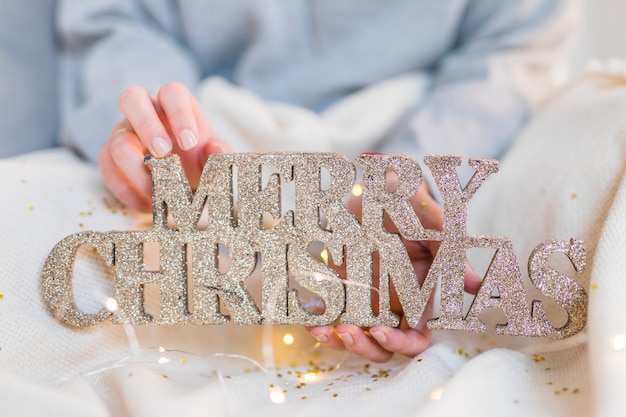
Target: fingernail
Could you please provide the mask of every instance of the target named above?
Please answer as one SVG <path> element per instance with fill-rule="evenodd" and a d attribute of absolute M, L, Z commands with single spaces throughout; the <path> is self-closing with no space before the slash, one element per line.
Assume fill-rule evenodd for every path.
<path fill-rule="evenodd" d="M 312 334 L 315 338 L 316 339 L 321 343 L 326 343 L 328 340 L 328 336 L 325 334 L 323 333 L 319 335 Z"/>
<path fill-rule="evenodd" d="M 351 334 L 349 333 L 339 333 L 339 335 L 343 342 L 347 345 L 351 345 L 353 342 L 353 338 Z"/>
<path fill-rule="evenodd" d="M 111 141 L 111 147 L 119 146 L 121 144 L 125 142 L 126 142 L 126 138 L 124 136 L 124 132 L 126 131 L 119 130 L 113 133 Z"/>
<path fill-rule="evenodd" d="M 224 149 L 219 145 L 217 144 L 212 144 L 212 153 L 214 153 L 219 154 L 224 153 Z"/>
<path fill-rule="evenodd" d="M 373 338 L 381 344 L 385 344 L 387 342 L 387 338 L 385 334 L 381 331 L 374 331 L 369 333 L 373 336 Z"/>
<path fill-rule="evenodd" d="M 171 150 L 171 144 L 163 138 L 161 137 L 155 137 L 152 141 L 152 147 L 157 157 L 162 157 L 169 153 Z"/>
<path fill-rule="evenodd" d="M 113 132 L 112 136 L 113 138 L 120 137 L 130 132 L 131 131 L 127 128 L 120 128 Z"/>
<path fill-rule="evenodd" d="M 184 150 L 188 150 L 194 147 L 198 142 L 194 134 L 191 130 L 185 129 L 180 133 L 182 149 L 183 148 Z"/>

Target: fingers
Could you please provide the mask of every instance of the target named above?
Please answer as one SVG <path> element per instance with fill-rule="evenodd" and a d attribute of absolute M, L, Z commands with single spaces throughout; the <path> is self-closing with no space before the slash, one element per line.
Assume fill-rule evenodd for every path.
<path fill-rule="evenodd" d="M 373 327 L 367 332 L 358 327 L 347 324 L 340 324 L 336 329 L 332 326 L 322 326 L 309 329 L 311 333 L 320 343 L 326 347 L 339 350 L 346 350 L 359 355 L 366 359 L 376 362 L 384 362 L 390 360 L 394 353 L 412 357 L 421 353 L 429 347 L 430 339 L 430 331 L 425 331 L 419 326 L 414 329 L 400 329 L 381 326 Z"/>
<path fill-rule="evenodd" d="M 382 362 L 387 361 L 393 356 L 393 352 L 388 351 L 382 347 L 363 330 L 356 326 L 348 324 L 340 324 L 335 328 L 332 326 L 326 326 L 316 327 L 309 329 L 311 333 L 320 343 L 326 347 L 338 350 L 347 350 L 361 356 L 366 359 L 376 362 Z"/>
<path fill-rule="evenodd" d="M 469 262 L 470 261 L 466 261 L 465 268 L 465 275 L 464 287 L 465 291 L 471 294 L 477 294 L 478 291 L 482 283 L 482 279 L 473 269 Z"/>
<path fill-rule="evenodd" d="M 346 349 L 374 362 L 384 362 L 389 360 L 393 355 L 392 351 L 387 350 L 360 328 L 356 326 L 348 324 L 342 324 L 337 326 L 336 330 Z"/>
<path fill-rule="evenodd" d="M 410 198 L 410 203 L 425 229 L 443 230 L 444 214 L 443 209 L 432 197 L 429 192 L 425 182 L 424 182 L 416 194 Z"/>
<path fill-rule="evenodd" d="M 429 347 L 430 339 L 430 335 L 422 332 L 416 329 L 401 329 L 386 327 L 374 327 L 369 330 L 371 335 L 379 345 L 382 348 L 388 351 L 412 357 L 421 353 Z"/>
<path fill-rule="evenodd" d="M 158 93 L 158 102 L 166 117 L 167 122 L 179 148 L 185 151 L 193 149 L 198 143 L 199 133 L 193 104 L 195 100 L 187 88 L 179 83 L 168 83 L 161 88 Z"/>
<path fill-rule="evenodd" d="M 121 202 L 132 208 L 146 211 L 150 209 L 151 181 L 148 169 L 143 164 L 145 154 L 160 158 L 173 153 L 178 154 L 192 189 L 197 185 L 205 162 L 210 154 L 230 151 L 230 147 L 223 141 L 215 137 L 211 125 L 190 91 L 182 84 L 173 82 L 162 86 L 155 99 L 142 87 L 132 87 L 124 91 L 120 96 L 119 105 L 126 119 L 114 128 L 114 133 L 100 153 L 99 161 L 106 184 Z"/>
<path fill-rule="evenodd" d="M 154 157 L 163 157 L 169 154 L 173 148 L 172 140 L 165 127 L 149 94 L 145 89 L 138 87 L 132 87 L 121 93 L 119 104 L 122 111 L 139 139 Z"/>
<path fill-rule="evenodd" d="M 338 350 L 345 350 L 346 348 L 339 336 L 336 332 L 334 326 L 327 325 L 329 326 L 323 326 L 308 328 L 310 332 L 320 343 L 326 347 Z"/>
<path fill-rule="evenodd" d="M 176 148 L 183 151 L 188 151 L 196 148 L 199 144 L 203 145 L 213 141 L 224 152 L 230 148 L 222 141 L 215 138 L 210 124 L 191 92 L 183 84 L 172 82 L 161 87 L 155 101 L 146 90 L 140 87 L 132 87 L 126 90 L 121 94 L 119 104 L 130 125 L 146 148 L 156 157 L 163 157 Z"/>
<path fill-rule="evenodd" d="M 144 148 L 135 134 L 127 128 L 121 123 L 116 128 L 111 138 L 100 151 L 98 162 L 104 181 L 113 194 L 122 202 L 132 209 L 143 212 L 149 211 L 151 204 L 151 176 L 144 164 Z"/>

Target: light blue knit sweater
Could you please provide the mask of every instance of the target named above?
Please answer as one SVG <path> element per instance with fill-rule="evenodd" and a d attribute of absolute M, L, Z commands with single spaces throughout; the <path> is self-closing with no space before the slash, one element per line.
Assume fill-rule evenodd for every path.
<path fill-rule="evenodd" d="M 64 140 L 93 160 L 121 115 L 117 109 L 118 96 L 125 87 L 140 85 L 154 92 L 166 82 L 177 80 L 194 89 L 206 76 L 219 75 L 266 98 L 320 110 L 348 94 L 370 84 L 406 71 L 425 70 L 433 73 L 433 90 L 411 116 L 383 146 L 383 150 L 409 154 L 420 160 L 425 153 L 452 154 L 482 157 L 498 157 L 527 116 L 532 102 L 543 93 L 555 68 L 564 62 L 566 47 L 577 27 L 580 5 L 578 0 L 168 0 L 62 0 L 58 16 L 58 27 L 66 58 L 65 68 L 67 115 Z"/>

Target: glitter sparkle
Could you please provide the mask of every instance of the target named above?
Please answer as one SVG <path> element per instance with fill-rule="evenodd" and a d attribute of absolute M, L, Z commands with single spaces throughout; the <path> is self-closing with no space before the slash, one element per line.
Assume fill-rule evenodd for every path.
<path fill-rule="evenodd" d="M 478 317 L 488 307 L 503 310 L 508 323 L 496 325 L 497 334 L 545 337 L 560 339 L 578 333 L 586 323 L 587 292 L 576 280 L 551 268 L 546 260 L 554 253 L 566 254 L 578 273 L 585 267 L 585 246 L 579 239 L 545 241 L 536 247 L 528 261 L 530 281 L 541 293 L 563 307 L 569 320 L 560 328 L 552 327 L 540 301 L 528 302 L 511 240 L 505 237 L 472 235 L 467 232 L 467 204 L 489 175 L 498 172 L 497 160 L 470 158 L 475 174 L 463 188 L 455 171 L 462 161 L 457 156 L 429 156 L 424 159 L 444 200 L 444 220 L 442 229 L 425 229 L 409 201 L 422 185 L 422 168 L 412 159 L 401 155 L 363 154 L 355 161 L 363 168 L 361 221 L 344 204 L 344 198 L 355 191 L 356 167 L 345 157 L 334 153 L 275 153 L 213 154 L 208 158 L 198 187 L 193 193 L 176 154 L 164 159 L 146 158 L 153 177 L 153 224 L 151 229 L 126 232 L 82 232 L 66 237 L 54 247 L 44 266 L 42 278 L 43 295 L 52 313 L 64 323 L 80 327 L 94 325 L 110 317 L 115 324 L 221 324 L 232 321 L 238 324 L 300 324 L 314 327 L 339 321 L 365 327 L 380 325 L 398 327 L 401 318 L 391 309 L 391 285 L 395 288 L 404 316 L 410 326 L 417 326 L 436 286 L 441 279 L 440 317 L 428 321 L 429 328 L 483 332 L 487 326 Z M 106 264 L 115 268 L 115 298 L 118 308 L 113 311 L 109 306 L 91 315 L 76 308 L 72 286 L 73 268 L 78 247 L 89 243 Z M 494 257 L 467 315 L 463 316 L 465 262 L 468 249 L 495 248 Z M 441 244 L 425 277 L 417 277 L 403 239 L 410 241 L 435 241 Z M 151 283 L 160 285 L 161 303 L 159 317 L 148 316 L 143 307 L 143 286 Z M 325 306 L 322 312 L 309 312 L 301 303 L 296 290 L 288 287 L 293 280 L 320 298 Z M 256 267 L 258 254 L 262 254 L 262 299 L 259 307 L 244 285 Z M 345 276 L 310 254 L 308 247 L 313 242 L 322 242 L 328 260 L 345 267 Z M 295 189 L 295 210 L 283 212 L 280 199 L 282 184 L 292 182 Z M 159 243 L 159 268 L 147 270 L 144 261 L 144 245 Z M 219 270 L 220 247 L 227 247 L 230 258 L 229 271 Z M 398 181 L 392 192 L 387 187 L 387 172 L 393 171 Z M 398 233 L 389 232 L 383 223 L 386 213 L 398 229 Z M 373 313 L 372 284 L 377 281 L 378 311 Z M 276 170 L 263 185 L 262 167 L 273 166 Z M 204 209 L 208 212 L 208 225 L 200 229 L 197 224 Z M 330 186 L 322 187 L 322 170 L 330 173 Z M 372 278 L 374 253 L 379 259 L 377 279 Z M 276 220 L 272 227 L 265 227 L 262 218 L 268 214 Z M 229 315 L 222 314 L 220 303 L 229 311 Z"/>

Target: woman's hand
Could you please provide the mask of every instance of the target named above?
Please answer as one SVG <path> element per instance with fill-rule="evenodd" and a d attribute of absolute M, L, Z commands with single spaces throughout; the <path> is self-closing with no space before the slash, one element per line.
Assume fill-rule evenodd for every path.
<path fill-rule="evenodd" d="M 138 211 L 147 212 L 151 209 L 152 182 L 150 172 L 144 164 L 144 157 L 149 154 L 159 158 L 175 153 L 179 155 L 191 186 L 195 188 L 199 180 L 205 161 L 210 154 L 230 151 L 229 145 L 215 136 L 209 122 L 201 110 L 197 102 L 188 89 L 180 83 L 168 83 L 160 89 L 156 98 L 151 97 L 145 89 L 138 87 L 131 87 L 121 94 L 119 104 L 125 118 L 114 127 L 110 138 L 100 151 L 98 162 L 105 182 L 110 190 L 119 200 L 130 208 Z"/>

